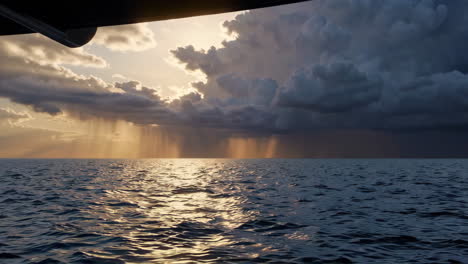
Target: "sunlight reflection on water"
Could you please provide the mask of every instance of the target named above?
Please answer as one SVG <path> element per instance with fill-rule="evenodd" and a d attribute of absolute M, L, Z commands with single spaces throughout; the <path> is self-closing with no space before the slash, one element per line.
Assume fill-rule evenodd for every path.
<path fill-rule="evenodd" d="M 467 197 L 462 194 L 468 180 L 462 174 L 468 167 L 468 162 L 460 160 L 0 160 L 0 263 L 178 263 L 221 262 L 330 263 L 389 263 L 415 261 L 444 263 L 450 261 L 458 261 L 467 255 Z"/>
<path fill-rule="evenodd" d="M 137 229 L 129 230 L 128 234 L 121 234 L 132 244 L 147 251 L 142 257 L 171 258 L 182 259 L 186 256 L 196 256 L 203 257 L 210 249 L 225 246 L 233 243 L 228 236 L 223 234 L 227 230 L 235 228 L 250 218 L 249 213 L 243 211 L 241 205 L 245 198 L 239 197 L 230 187 L 217 185 L 220 175 L 212 172 L 221 168 L 216 166 L 211 167 L 207 161 L 198 160 L 182 163 L 175 161 L 170 162 L 162 166 L 159 164 L 139 164 L 131 169 L 137 176 L 120 181 L 120 185 L 111 187 L 117 190 L 107 191 L 102 201 L 93 212 L 103 212 L 108 221 L 120 221 L 126 225 L 127 219 L 121 216 L 131 215 L 131 219 L 140 218 L 144 220 Z"/>

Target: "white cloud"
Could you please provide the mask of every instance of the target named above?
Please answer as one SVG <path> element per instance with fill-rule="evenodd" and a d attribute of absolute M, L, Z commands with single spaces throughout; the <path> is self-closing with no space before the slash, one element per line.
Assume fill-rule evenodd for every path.
<path fill-rule="evenodd" d="M 32 61 L 40 65 L 74 65 L 76 66 L 102 68 L 107 66 L 107 62 L 102 58 L 96 55 L 88 53 L 82 48 L 71 49 L 38 34 L 31 34 L 27 35 L 3 36 L 0 41 L 0 52 L 2 55 L 2 63 L 1 68 L 11 68 L 8 70 L 13 70 L 14 66 L 7 63 L 9 59 L 20 58 L 26 63 Z"/>
<path fill-rule="evenodd" d="M 8 108 L 0 108 L 0 124 L 18 125 L 22 122 L 29 120 L 32 118 L 30 114 L 26 112 L 22 112 L 20 113 Z"/>
<path fill-rule="evenodd" d="M 110 49 L 110 50 L 124 52 L 129 51 L 134 51 L 134 52 L 147 50 L 156 47 L 156 42 L 154 32 L 149 28 L 147 23 L 141 23 L 139 24 L 132 24 L 120 26 L 103 27 L 99 28 L 97 33 L 92 42 L 92 43 L 100 45 Z"/>

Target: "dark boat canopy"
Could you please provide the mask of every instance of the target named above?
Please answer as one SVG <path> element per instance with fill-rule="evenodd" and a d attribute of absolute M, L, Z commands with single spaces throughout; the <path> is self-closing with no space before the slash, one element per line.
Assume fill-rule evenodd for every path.
<path fill-rule="evenodd" d="M 32 33 L 38 32 L 63 44 L 70 47 L 79 47 L 90 41 L 94 36 L 98 27 L 155 21 L 236 11 L 300 2 L 305 0 L 177 0 L 98 0 L 58 1 L 0 0 L 0 35 L 6 35 Z"/>

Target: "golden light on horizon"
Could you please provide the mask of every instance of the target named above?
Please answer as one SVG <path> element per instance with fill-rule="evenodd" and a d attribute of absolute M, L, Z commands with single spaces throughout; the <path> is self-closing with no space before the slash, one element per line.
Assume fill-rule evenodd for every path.
<path fill-rule="evenodd" d="M 270 136 L 265 138 L 241 137 L 228 138 L 227 156 L 231 158 L 255 158 L 259 157 L 266 158 L 270 158 L 274 157 L 276 153 L 276 149 L 278 142 L 277 138 L 274 136 Z"/>
<path fill-rule="evenodd" d="M 97 158 L 104 159 L 171 158 L 212 157 L 231 158 L 271 158 L 277 155 L 278 138 L 274 136 L 259 136 L 239 135 L 235 133 L 204 128 L 188 127 L 184 128 L 178 127 L 167 127 L 144 125 L 137 125 L 121 120 L 90 119 L 86 120 L 74 120 L 69 126 L 74 130 L 70 131 L 67 127 L 57 126 L 57 130 L 49 130 L 30 128 L 30 133 L 34 133 L 37 137 L 30 140 L 18 139 L 14 144 L 16 152 L 0 153 L 0 156 L 32 158 Z M 30 151 L 37 148 L 35 152 Z"/>

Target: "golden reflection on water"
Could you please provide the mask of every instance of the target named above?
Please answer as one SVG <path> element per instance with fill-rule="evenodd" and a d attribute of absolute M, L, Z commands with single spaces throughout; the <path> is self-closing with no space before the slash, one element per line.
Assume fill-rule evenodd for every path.
<path fill-rule="evenodd" d="M 224 163 L 218 163 L 214 160 L 149 160 L 136 162 L 132 165 L 116 165 L 110 169 L 122 170 L 120 174 L 112 176 L 122 178 L 111 182 L 121 184 L 110 186 L 102 200 L 98 202 L 100 210 L 96 210 L 106 222 L 116 222 L 120 228 L 119 232 L 134 246 L 143 252 L 138 255 L 154 259 L 165 259 L 171 263 L 185 263 L 184 257 L 198 257 L 202 259 L 214 249 L 230 245 L 234 242 L 226 234 L 243 223 L 255 217 L 255 212 L 246 212 L 242 206 L 246 199 L 238 194 L 236 187 L 229 184 L 218 184 L 229 176 L 223 169 Z M 105 183 L 106 179 L 98 179 Z"/>

